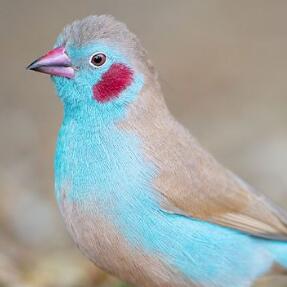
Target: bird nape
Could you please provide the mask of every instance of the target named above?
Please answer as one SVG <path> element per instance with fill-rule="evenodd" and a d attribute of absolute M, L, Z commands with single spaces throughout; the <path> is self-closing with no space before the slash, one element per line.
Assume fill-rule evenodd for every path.
<path fill-rule="evenodd" d="M 250 287 L 260 278 L 268 273 L 287 268 L 287 215 L 267 198 L 257 192 L 221 165 L 194 139 L 192 135 L 171 116 L 165 104 L 155 70 L 148 58 L 146 52 L 135 35 L 122 23 L 109 16 L 91 16 L 66 26 L 57 39 L 54 49 L 31 64 L 28 69 L 50 74 L 64 108 L 64 118 L 58 135 L 55 162 L 55 185 L 57 201 L 71 236 L 85 255 L 101 268 L 127 282 L 140 286 L 156 287 L 187 286 L 222 287 Z"/>

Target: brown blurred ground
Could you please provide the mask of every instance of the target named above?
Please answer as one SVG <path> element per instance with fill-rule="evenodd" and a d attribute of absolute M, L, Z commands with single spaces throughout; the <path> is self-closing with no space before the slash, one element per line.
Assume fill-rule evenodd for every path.
<path fill-rule="evenodd" d="M 67 23 L 90 14 L 110 14 L 127 23 L 131 30 L 138 34 L 160 72 L 163 85 L 169 107 L 178 118 L 191 129 L 200 140 L 219 160 L 276 201 L 287 208 L 287 79 L 287 16 L 287 1 L 273 0 L 233 1 L 225 0 L 183 0 L 179 1 L 167 0 L 141 0 L 41 1 L 6 1 L 0 0 L 0 55 L 1 59 L 0 78 L 0 271 L 0 286 L 52 287 L 93 286 L 113 286 L 76 249 L 68 237 L 57 208 L 53 193 L 53 157 L 56 134 L 61 120 L 61 106 L 54 94 L 53 87 L 47 76 L 25 71 L 24 67 L 52 46 L 56 36 Z"/>

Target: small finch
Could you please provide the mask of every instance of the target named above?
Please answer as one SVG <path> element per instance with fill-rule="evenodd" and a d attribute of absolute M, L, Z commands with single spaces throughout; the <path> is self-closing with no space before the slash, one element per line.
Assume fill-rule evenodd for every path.
<path fill-rule="evenodd" d="M 128 30 L 126 26 L 109 16 L 91 16 L 67 26 L 59 36 L 53 49 L 30 65 L 28 69 L 50 74 L 64 108 L 64 117 L 58 136 L 55 160 L 55 187 L 57 200 L 69 232 L 83 253 L 99 267 L 127 282 L 144 287 L 198 286 L 209 287 L 250 287 L 259 277 L 287 268 L 287 215 L 268 199 L 253 189 L 221 165 L 207 152 L 200 145 L 186 129 L 173 118 L 166 106 L 155 70 L 136 36 Z"/>

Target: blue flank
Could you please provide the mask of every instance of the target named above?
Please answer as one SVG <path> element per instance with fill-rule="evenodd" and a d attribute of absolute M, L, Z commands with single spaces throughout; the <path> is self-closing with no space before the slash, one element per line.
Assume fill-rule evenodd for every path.
<path fill-rule="evenodd" d="M 59 201 L 61 186 L 69 186 L 68 199 L 82 204 L 86 211 L 93 214 L 100 213 L 105 215 L 128 241 L 132 247 L 140 247 L 145 252 L 159 256 L 186 277 L 205 286 L 228 287 L 246 287 L 271 267 L 274 257 L 281 262 L 287 263 L 287 251 L 286 244 L 255 238 L 233 230 L 179 215 L 167 213 L 159 207 L 160 195 L 153 188 L 153 181 L 158 172 L 153 164 L 147 161 L 144 155 L 140 138 L 131 132 L 126 131 L 117 127 L 117 123 L 126 117 L 126 106 L 136 98 L 144 84 L 142 75 L 137 74 L 132 85 L 123 92 L 120 97 L 109 103 L 101 104 L 92 99 L 92 85 L 96 83 L 113 62 L 123 62 L 128 63 L 125 58 L 107 46 L 95 44 L 78 50 L 72 48 L 68 49 L 68 54 L 76 64 L 83 67 L 77 74 L 76 78 L 72 80 L 57 77 L 53 78 L 59 96 L 64 104 L 64 120 L 59 133 L 55 163 L 56 193 Z M 88 58 L 95 51 L 105 52 L 109 57 L 109 62 L 101 69 L 93 70 L 82 60 Z"/>

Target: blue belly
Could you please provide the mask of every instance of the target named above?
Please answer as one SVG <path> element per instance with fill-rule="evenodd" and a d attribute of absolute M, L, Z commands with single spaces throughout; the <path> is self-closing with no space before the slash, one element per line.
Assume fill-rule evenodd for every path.
<path fill-rule="evenodd" d="M 82 127 L 72 122 L 65 122 L 59 134 L 55 164 L 56 184 L 56 192 L 58 196 L 62 186 L 66 184 L 70 185 L 69 200 L 80 202 L 87 212 L 99 212 L 107 217 L 132 247 L 137 247 L 155 256 L 161 257 L 163 261 L 169 264 L 184 276 L 205 286 L 228 287 L 249 287 L 253 281 L 269 269 L 273 262 L 272 252 L 267 248 L 269 241 L 257 239 L 229 229 L 179 215 L 167 213 L 160 208 L 160 196 L 153 188 L 153 182 L 157 172 L 155 167 L 143 154 L 140 139 L 133 134 L 123 131 L 112 125 L 104 130 L 95 132 L 92 127 Z"/>

